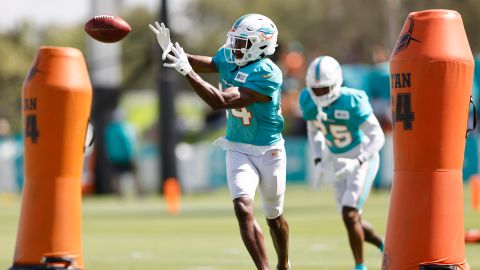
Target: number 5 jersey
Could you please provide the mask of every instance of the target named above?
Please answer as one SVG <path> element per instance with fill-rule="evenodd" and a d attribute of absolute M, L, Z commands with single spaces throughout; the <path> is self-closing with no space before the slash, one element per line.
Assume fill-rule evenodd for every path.
<path fill-rule="evenodd" d="M 322 112 L 323 117 L 320 116 L 317 106 L 314 102 L 307 88 L 302 90 L 299 98 L 299 102 L 303 115 L 304 120 L 309 121 L 314 121 L 315 126 L 323 133 L 327 147 L 332 154 L 344 154 L 360 145 L 366 138 L 360 127 L 369 117 L 372 112 L 372 108 L 365 93 L 363 91 L 345 87 L 341 87 L 339 98 L 328 106 L 322 108 Z"/>

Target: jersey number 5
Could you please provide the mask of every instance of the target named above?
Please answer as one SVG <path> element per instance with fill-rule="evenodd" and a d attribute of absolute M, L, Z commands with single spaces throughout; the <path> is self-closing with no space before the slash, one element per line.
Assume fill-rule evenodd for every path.
<path fill-rule="evenodd" d="M 341 125 L 336 125 L 332 124 L 328 126 L 329 130 L 333 137 L 333 142 L 336 147 L 342 148 L 348 146 L 352 141 L 352 136 L 349 130 L 348 130 L 347 126 Z M 320 121 L 316 121 L 316 123 L 321 132 L 326 136 L 328 132 L 327 129 L 324 124 Z M 327 139 L 327 143 L 331 143 Z"/>
<path fill-rule="evenodd" d="M 351 134 L 348 129 L 347 126 L 341 125 L 329 125 L 331 133 L 334 138 L 334 143 L 337 147 L 342 148 L 347 146 L 352 142 L 352 138 Z"/>
<path fill-rule="evenodd" d="M 237 109 L 232 109 L 231 112 L 234 117 L 243 119 L 242 120 L 242 124 L 245 126 L 249 126 L 250 125 L 251 113 L 244 107 L 245 108 Z"/>

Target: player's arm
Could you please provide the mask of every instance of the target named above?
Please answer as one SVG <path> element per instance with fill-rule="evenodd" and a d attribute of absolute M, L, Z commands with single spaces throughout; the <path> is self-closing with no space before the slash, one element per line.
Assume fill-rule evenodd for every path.
<path fill-rule="evenodd" d="M 218 72 L 215 64 L 212 57 L 207 56 L 195 55 L 187 54 L 188 60 L 194 71 L 198 73 L 216 73 Z"/>
<path fill-rule="evenodd" d="M 190 64 L 187 56 L 180 45 L 177 42 L 172 49 L 174 56 L 168 54 L 167 57 L 172 63 L 164 63 L 164 66 L 174 68 L 187 79 L 190 84 L 195 91 L 208 105 L 214 109 L 238 108 L 242 108 L 255 102 L 267 102 L 271 100 L 271 96 L 264 95 L 250 89 L 242 87 L 232 87 L 221 91 L 204 80 L 195 72 Z"/>
<path fill-rule="evenodd" d="M 221 91 L 204 80 L 195 72 L 191 71 L 185 76 L 188 81 L 197 94 L 199 96 L 212 108 L 216 110 L 219 109 L 226 109 L 243 108 L 255 102 L 267 102 L 271 100 L 271 97 L 259 93 L 248 88 L 240 87 L 230 87 Z"/>
<path fill-rule="evenodd" d="M 365 135 L 369 138 L 369 142 L 362 151 L 358 158 L 361 164 L 362 163 L 368 160 L 383 147 L 385 140 L 384 134 L 379 122 L 372 112 L 369 117 L 361 124 L 360 128 Z"/>
<path fill-rule="evenodd" d="M 314 120 L 311 120 L 307 121 L 307 135 L 310 147 L 313 151 L 314 163 L 317 164 L 322 161 L 324 151 L 325 147 L 325 138 L 321 131 L 315 127 Z"/>

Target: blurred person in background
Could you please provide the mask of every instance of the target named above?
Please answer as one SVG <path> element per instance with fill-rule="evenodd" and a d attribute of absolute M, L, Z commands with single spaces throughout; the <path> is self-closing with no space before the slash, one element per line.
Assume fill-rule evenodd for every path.
<path fill-rule="evenodd" d="M 386 187 L 390 187 L 393 177 L 393 160 L 392 121 L 392 113 L 390 105 L 390 72 L 388 55 L 384 47 L 384 46 L 378 44 L 372 47 L 371 56 L 373 64 L 372 69 L 368 77 L 369 87 L 370 88 L 369 95 L 374 113 L 378 120 L 385 134 L 385 145 L 380 152 L 380 157 L 384 165 L 380 169 L 374 182 L 374 188 Z"/>
<path fill-rule="evenodd" d="M 112 121 L 107 124 L 104 131 L 105 150 L 107 158 L 111 165 L 113 171 L 112 176 L 112 186 L 115 193 L 122 196 L 125 192 L 122 188 L 122 178 L 128 173 L 132 178 L 136 194 L 139 196 L 143 196 L 144 192 L 138 176 L 136 161 L 136 131 L 133 125 L 126 121 L 125 118 L 124 111 L 118 108 L 112 112 Z"/>
<path fill-rule="evenodd" d="M 283 215 L 284 199 L 286 184 L 286 157 L 282 132 L 284 122 L 280 109 L 280 88 L 282 84 L 282 72 L 267 56 L 274 54 L 277 43 L 278 30 L 270 19 L 260 14 L 247 14 L 237 20 L 227 34 L 227 43 L 218 50 L 214 57 L 186 54 L 177 42 L 174 46 L 170 40 L 169 29 L 162 24 L 155 23 L 155 27 L 150 25 L 151 30 L 156 34 L 158 42 L 163 51 L 162 59 L 167 60 L 163 66 L 173 68 L 185 77 L 198 95 L 215 110 L 227 109 L 227 125 L 226 136 L 217 140 L 214 144 L 226 150 L 227 180 L 242 239 L 257 268 L 264 270 L 270 269 L 262 231 L 254 216 L 254 201 L 255 191 L 259 186 L 263 201 L 263 209 L 278 259 L 277 269 L 290 269 L 288 254 L 289 226 Z M 197 73 L 218 73 L 221 85 L 218 89 L 202 79 Z"/>
<path fill-rule="evenodd" d="M 10 135 L 10 124 L 8 120 L 4 118 L 0 118 L 0 193 L 14 193 L 17 189 L 16 185 L 15 164 L 15 160 L 17 149 L 16 144 L 14 140 Z"/>
<path fill-rule="evenodd" d="M 367 96 L 364 91 L 341 86 L 343 81 L 341 68 L 339 64 L 334 58 L 327 56 L 321 56 L 312 61 L 307 70 L 306 81 L 307 86 L 300 95 L 299 101 L 304 118 L 307 122 L 308 138 L 314 157 L 316 177 L 315 181 L 333 182 L 336 205 L 342 216 L 344 224 L 347 230 L 351 249 L 355 260 L 355 270 L 363 270 L 367 269 L 364 263 L 363 250 L 363 242 L 366 241 L 376 246 L 383 252 L 383 241 L 368 222 L 362 219 L 362 207 L 368 195 L 379 166 L 379 152 L 384 143 L 384 135 L 377 119 L 373 113 Z"/>
<path fill-rule="evenodd" d="M 388 56 L 383 46 L 379 45 L 375 45 L 372 49 L 372 56 L 373 66 L 369 77 L 370 89 L 369 93 L 371 100 L 373 111 L 379 122 L 384 132 L 390 132 L 392 128 L 390 104 L 390 76 Z"/>
<path fill-rule="evenodd" d="M 474 69 L 474 76 L 472 94 L 473 100 L 477 107 L 478 109 L 480 102 L 480 53 L 477 53 L 474 57 L 475 68 Z"/>
<path fill-rule="evenodd" d="M 301 88 L 301 82 L 304 76 L 306 67 L 306 61 L 302 44 L 297 41 L 293 41 L 288 44 L 286 51 L 281 54 L 280 60 L 280 65 L 283 69 L 283 79 L 281 100 L 282 108 L 282 112 L 285 122 L 285 126 L 283 132 L 286 135 L 304 135 L 306 131 L 304 122 L 301 116 L 301 112 L 297 103 L 299 91 Z"/>

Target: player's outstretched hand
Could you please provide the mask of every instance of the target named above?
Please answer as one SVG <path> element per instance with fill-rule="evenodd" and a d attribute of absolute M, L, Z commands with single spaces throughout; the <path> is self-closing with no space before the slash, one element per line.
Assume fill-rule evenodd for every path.
<path fill-rule="evenodd" d="M 165 60 L 167 56 L 170 52 L 173 45 L 171 41 L 170 40 L 170 31 L 169 29 L 165 27 L 164 23 L 159 24 L 158 22 L 155 22 L 155 27 L 150 24 L 149 25 L 150 29 L 155 33 L 158 42 L 163 51 L 162 58 L 162 60 Z"/>
<path fill-rule="evenodd" d="M 346 178 L 352 175 L 356 169 L 360 166 L 360 162 L 358 159 L 342 158 L 337 158 L 335 161 L 334 165 L 335 171 L 335 176 L 337 180 L 341 180 Z"/>
<path fill-rule="evenodd" d="M 188 60 L 188 58 L 183 49 L 180 45 L 176 42 L 174 47 L 172 47 L 172 51 L 174 54 L 174 56 L 170 55 L 171 54 L 167 55 L 167 58 L 172 62 L 170 63 L 164 63 L 164 67 L 174 68 L 180 73 L 184 76 L 193 70 Z"/>

